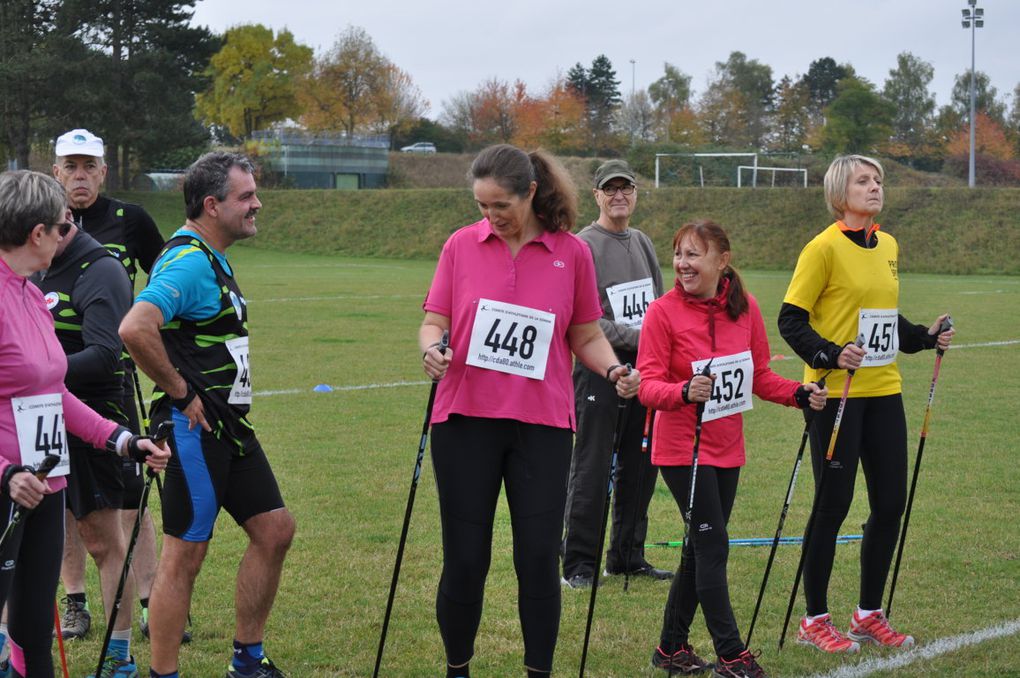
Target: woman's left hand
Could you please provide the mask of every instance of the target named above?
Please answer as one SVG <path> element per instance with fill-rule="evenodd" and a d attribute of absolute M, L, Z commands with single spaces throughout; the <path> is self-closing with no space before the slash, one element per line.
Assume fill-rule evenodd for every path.
<path fill-rule="evenodd" d="M 629 399 L 637 395 L 638 389 L 640 382 L 640 375 L 638 370 L 624 366 L 617 366 L 609 375 L 610 381 L 614 381 L 617 393 L 619 397 Z"/>
<path fill-rule="evenodd" d="M 948 349 L 955 334 L 955 330 L 952 326 L 946 331 L 938 333 L 944 321 L 950 316 L 947 314 L 943 314 L 938 317 L 928 330 L 928 335 L 938 335 L 937 342 L 937 347 L 943 351 Z"/>
<path fill-rule="evenodd" d="M 821 387 L 814 381 L 804 385 L 805 390 L 809 392 L 809 406 L 816 411 L 821 411 L 825 406 L 827 401 L 828 391 L 827 387 Z"/>
<path fill-rule="evenodd" d="M 146 465 L 154 471 L 164 471 L 171 456 L 171 452 L 166 441 L 162 441 L 158 444 L 151 439 L 147 438 L 138 440 L 137 446 L 148 453 L 145 459 Z"/>

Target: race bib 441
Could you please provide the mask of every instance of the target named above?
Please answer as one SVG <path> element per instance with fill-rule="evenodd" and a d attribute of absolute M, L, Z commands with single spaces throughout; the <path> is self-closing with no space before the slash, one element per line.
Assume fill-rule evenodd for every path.
<path fill-rule="evenodd" d="M 50 477 L 68 475 L 70 471 L 67 445 L 62 406 L 62 394 L 56 393 L 11 399 L 17 433 L 21 464 L 37 467 L 46 455 L 53 454 L 60 456 L 60 460 L 56 467 L 49 473 Z"/>

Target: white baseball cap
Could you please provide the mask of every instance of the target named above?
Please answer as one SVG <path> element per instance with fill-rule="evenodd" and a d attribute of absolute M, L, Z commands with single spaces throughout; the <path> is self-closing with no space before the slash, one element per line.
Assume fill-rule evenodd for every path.
<path fill-rule="evenodd" d="M 55 146 L 55 156 L 62 157 L 76 155 L 82 155 L 102 158 L 104 154 L 104 145 L 102 139 L 85 129 L 76 129 L 69 131 L 57 138 Z"/>

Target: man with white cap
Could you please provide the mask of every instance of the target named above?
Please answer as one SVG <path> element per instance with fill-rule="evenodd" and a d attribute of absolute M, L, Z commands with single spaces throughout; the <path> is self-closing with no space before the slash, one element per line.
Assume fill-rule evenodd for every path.
<path fill-rule="evenodd" d="M 58 137 L 55 144 L 55 161 L 52 169 L 54 177 L 65 187 L 75 223 L 101 244 L 123 264 L 133 287 L 138 268 L 149 271 L 164 241 L 153 219 L 139 206 L 115 200 L 99 194 L 107 173 L 103 140 L 86 129 L 74 129 Z M 62 578 L 68 596 L 62 622 L 64 638 L 82 637 L 90 630 L 90 617 L 85 592 L 85 549 L 75 528 L 74 514 L 68 510 L 66 539 Z M 140 625 L 147 636 L 147 603 L 156 564 L 155 533 L 150 516 L 146 515 L 134 554 L 133 565 L 142 606 Z M 124 491 L 122 518 L 125 531 L 129 532 L 134 522 L 143 484 L 138 466 L 128 460 L 123 467 Z M 134 396 L 134 367 L 125 353 L 122 408 L 132 430 L 140 430 Z M 115 567 L 118 577 L 122 563 L 115 563 Z"/>

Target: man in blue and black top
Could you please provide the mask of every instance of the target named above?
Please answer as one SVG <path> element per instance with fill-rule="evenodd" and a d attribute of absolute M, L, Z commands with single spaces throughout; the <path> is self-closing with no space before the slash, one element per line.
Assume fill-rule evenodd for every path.
<path fill-rule="evenodd" d="M 173 456 L 167 471 L 163 501 L 164 545 L 150 601 L 151 677 L 177 678 L 179 647 L 196 576 L 207 551 L 217 513 L 224 507 L 250 538 L 238 572 L 234 654 L 227 678 L 276 678 L 284 676 L 263 653 L 263 633 L 279 583 L 284 559 L 294 534 L 295 521 L 284 505 L 275 477 L 247 416 L 252 398 L 246 303 L 224 253 L 231 244 L 256 234 L 255 219 L 262 203 L 257 199 L 253 164 L 242 155 L 217 152 L 204 155 L 189 168 L 183 183 L 188 220 L 164 246 L 147 284 L 121 325 L 120 334 L 136 363 L 155 383 L 153 421 L 170 418 L 175 422 Z"/>

